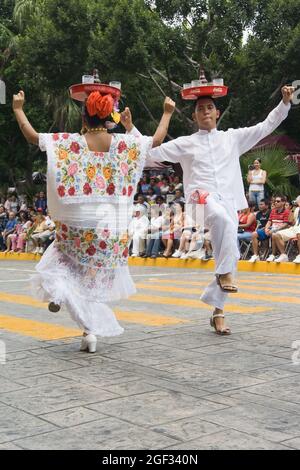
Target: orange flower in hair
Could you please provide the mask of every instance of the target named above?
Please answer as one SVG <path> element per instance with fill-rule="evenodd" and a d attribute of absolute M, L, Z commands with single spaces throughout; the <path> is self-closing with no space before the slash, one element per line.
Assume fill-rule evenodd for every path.
<path fill-rule="evenodd" d="M 111 114 L 113 110 L 114 106 L 114 101 L 113 97 L 109 94 L 103 96 L 97 91 L 91 93 L 88 98 L 86 102 L 86 106 L 89 116 L 93 116 L 97 115 L 100 119 L 103 119 Z"/>

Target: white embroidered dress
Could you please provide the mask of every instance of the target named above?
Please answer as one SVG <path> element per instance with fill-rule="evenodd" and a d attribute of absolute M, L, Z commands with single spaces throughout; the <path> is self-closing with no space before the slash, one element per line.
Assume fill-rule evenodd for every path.
<path fill-rule="evenodd" d="M 122 134 L 113 134 L 109 152 L 93 152 L 89 150 L 85 137 L 78 134 L 60 133 L 62 134 L 39 134 L 39 145 L 41 150 L 47 152 L 48 165 L 47 176 L 47 188 L 48 206 L 52 219 L 56 221 L 56 239 L 49 247 L 36 267 L 37 274 L 33 277 L 32 285 L 36 294 L 40 299 L 66 305 L 72 317 L 85 332 L 103 336 L 114 336 L 122 333 L 123 329 L 118 323 L 113 312 L 105 303 L 125 298 L 136 292 L 128 267 L 128 250 L 129 240 L 127 230 L 132 216 L 131 209 L 136 188 L 144 166 L 147 152 L 152 148 L 152 137 L 138 137 Z"/>

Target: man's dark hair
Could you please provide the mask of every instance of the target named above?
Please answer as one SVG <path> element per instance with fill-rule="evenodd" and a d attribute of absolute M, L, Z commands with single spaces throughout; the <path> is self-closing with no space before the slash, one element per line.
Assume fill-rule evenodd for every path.
<path fill-rule="evenodd" d="M 268 206 L 270 205 L 270 201 L 266 199 L 262 199 L 258 202 L 262 203 L 266 203 L 264 204 Z"/>
<path fill-rule="evenodd" d="M 216 109 L 218 109 L 216 102 L 214 98 L 210 96 L 200 96 L 196 101 L 194 108 L 196 111 L 199 102 L 204 99 L 210 99 L 213 103 Z"/>

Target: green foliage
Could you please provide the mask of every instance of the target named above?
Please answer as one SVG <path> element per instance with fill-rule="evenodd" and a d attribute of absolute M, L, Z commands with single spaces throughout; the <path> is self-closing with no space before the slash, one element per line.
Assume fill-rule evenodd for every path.
<path fill-rule="evenodd" d="M 274 147 L 272 148 L 267 148 L 251 152 L 241 158 L 241 167 L 245 185 L 247 186 L 248 165 L 252 164 L 254 160 L 261 159 L 261 166 L 267 173 L 267 180 L 265 186 L 269 195 L 274 193 L 286 195 L 290 200 L 298 195 L 299 191 L 290 181 L 291 177 L 298 174 L 297 164 L 289 158 L 286 158 L 286 154 L 285 150 L 279 147 Z"/>
<path fill-rule="evenodd" d="M 222 117 L 219 128 L 237 127 L 255 124 L 264 118 L 280 99 L 280 86 L 300 77 L 299 49 L 300 45 L 300 0 L 172 0 L 0 0 L 0 76 L 6 81 L 8 100 L 22 87 L 26 93 L 26 111 L 37 131 L 42 132 L 79 129 L 81 125 L 80 107 L 69 99 L 68 86 L 81 80 L 81 75 L 97 67 L 102 81 L 121 80 L 124 93 L 122 106 L 130 105 L 135 122 L 143 133 L 150 135 L 154 132 L 161 114 L 163 98 L 166 94 L 177 101 L 177 109 L 170 128 L 170 136 L 175 137 L 192 132 L 191 105 L 180 98 L 180 87 L 184 83 L 198 77 L 200 63 L 205 67 L 208 79 L 221 75 L 230 86 L 229 96 L 219 101 Z M 25 179 L 31 184 L 31 171 L 45 166 L 41 154 L 26 144 L 15 122 L 9 103 L 0 107 L 0 184 Z M 299 140 L 300 110 L 298 105 L 293 110 L 281 128 L 292 137 Z M 243 42 L 244 30 L 249 30 L 248 42 Z"/>

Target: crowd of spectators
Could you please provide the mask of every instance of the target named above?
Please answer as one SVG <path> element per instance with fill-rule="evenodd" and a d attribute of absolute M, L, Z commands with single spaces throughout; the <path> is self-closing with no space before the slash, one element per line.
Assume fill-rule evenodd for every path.
<path fill-rule="evenodd" d="M 161 257 L 167 258 L 196 259 L 207 261 L 214 257 L 209 229 L 191 215 L 185 200 L 182 181 L 179 176 L 171 173 L 148 177 L 145 173 L 138 184 L 138 189 L 134 199 L 132 219 L 129 228 L 129 237 L 131 238 L 130 253 L 132 257 L 154 258 Z M 252 263 L 261 260 L 272 262 L 286 262 L 290 259 L 300 264 L 300 195 L 292 202 L 282 195 L 274 196 L 268 200 L 264 197 L 264 184 L 266 175 L 260 167 L 260 162 L 255 159 L 255 170 L 249 169 L 248 179 L 250 186 L 248 201 L 250 206 L 238 213 L 239 221 L 237 240 L 242 259 L 247 259 Z M 0 251 L 11 252 L 28 252 L 42 254 L 55 238 L 55 225 L 48 212 L 45 192 L 36 193 L 32 206 L 27 204 L 26 196 L 18 196 L 16 192 L 12 192 L 5 198 L 0 196 Z"/>
<path fill-rule="evenodd" d="M 148 177 L 144 175 L 139 182 L 129 234 L 132 238 L 131 253 L 133 257 L 154 258 L 158 257 L 208 260 L 213 258 L 213 252 L 209 230 L 193 220 L 186 211 L 187 206 L 185 201 L 182 183 L 179 176 L 168 176 L 164 175 Z M 254 165 L 249 171 L 248 178 L 250 184 L 248 197 L 249 207 L 239 212 L 239 223 L 237 237 L 237 242 L 240 249 L 242 259 L 248 259 L 252 263 L 261 260 L 265 260 L 269 262 L 287 262 L 291 253 L 294 263 L 300 263 L 300 196 L 294 201 L 288 201 L 287 197 L 281 195 L 273 196 L 268 200 L 264 197 L 264 185 L 267 174 L 261 169 L 259 160 L 255 160 Z"/>
<path fill-rule="evenodd" d="M 55 225 L 50 216 L 47 209 L 47 202 L 44 191 L 36 194 L 32 207 L 27 202 L 27 198 L 23 195 L 18 196 L 16 192 L 8 193 L 7 197 L 0 197 L 0 251 L 13 253 L 30 252 L 37 254 L 42 254 L 49 245 L 55 238 Z"/>

